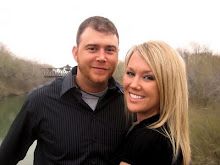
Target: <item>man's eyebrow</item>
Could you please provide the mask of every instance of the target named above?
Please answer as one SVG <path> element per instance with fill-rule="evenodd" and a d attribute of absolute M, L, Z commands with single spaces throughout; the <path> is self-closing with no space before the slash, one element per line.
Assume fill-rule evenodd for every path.
<path fill-rule="evenodd" d="M 117 46 L 113 45 L 108 45 L 105 47 L 112 47 L 117 48 Z"/>
<path fill-rule="evenodd" d="M 89 44 L 85 45 L 85 47 L 94 46 L 99 46 L 96 44 Z"/>
<path fill-rule="evenodd" d="M 86 45 L 85 46 L 85 47 L 94 46 L 102 47 L 101 45 L 97 44 L 88 44 Z M 118 47 L 114 45 L 104 45 L 103 47 L 109 47 L 113 48 L 118 49 Z"/>

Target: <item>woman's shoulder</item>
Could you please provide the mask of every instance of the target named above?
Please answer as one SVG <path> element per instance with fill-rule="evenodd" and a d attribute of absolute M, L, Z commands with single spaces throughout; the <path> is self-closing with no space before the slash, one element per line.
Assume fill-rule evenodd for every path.
<path fill-rule="evenodd" d="M 162 128 L 159 128 L 153 129 L 145 127 L 146 128 L 142 128 L 137 132 L 139 132 L 136 140 L 140 142 L 143 141 L 141 142 L 145 141 L 145 142 L 150 144 L 150 145 L 154 144 L 155 145 L 161 145 L 162 143 L 169 144 L 169 139 L 165 133 Z"/>
<path fill-rule="evenodd" d="M 167 164 L 171 164 L 172 160 L 172 146 L 169 140 L 161 131 L 161 129 L 142 128 L 138 130 L 133 138 L 134 139 L 130 139 L 130 144 L 133 148 L 132 149 L 131 154 L 137 162 L 149 162 L 149 164 L 153 163 L 158 164 L 162 164 L 160 163 Z"/>

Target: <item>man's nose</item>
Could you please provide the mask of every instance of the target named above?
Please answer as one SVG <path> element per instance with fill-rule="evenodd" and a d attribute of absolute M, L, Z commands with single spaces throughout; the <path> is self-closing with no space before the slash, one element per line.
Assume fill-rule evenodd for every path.
<path fill-rule="evenodd" d="M 106 59 L 106 54 L 104 49 L 100 49 L 99 53 L 98 54 L 96 59 L 98 60 L 96 61 L 102 62 L 106 62 L 107 58 Z"/>

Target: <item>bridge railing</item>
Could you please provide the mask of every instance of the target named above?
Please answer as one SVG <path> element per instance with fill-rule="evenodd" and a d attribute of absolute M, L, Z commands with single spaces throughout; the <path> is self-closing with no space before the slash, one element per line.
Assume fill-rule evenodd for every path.
<path fill-rule="evenodd" d="M 71 72 L 72 67 L 68 65 L 65 66 L 60 68 L 41 68 L 42 73 L 45 78 L 56 78 L 65 76 L 70 70 Z"/>

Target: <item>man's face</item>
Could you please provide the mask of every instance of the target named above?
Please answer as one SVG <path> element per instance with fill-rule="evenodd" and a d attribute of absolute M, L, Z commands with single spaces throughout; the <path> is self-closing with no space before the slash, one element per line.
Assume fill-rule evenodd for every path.
<path fill-rule="evenodd" d="M 112 75 L 117 65 L 118 61 L 118 40 L 117 36 L 109 33 L 103 33 L 96 31 L 88 26 L 82 34 L 80 38 L 80 41 L 78 46 L 73 48 L 73 53 L 74 57 L 78 64 L 77 77 L 77 82 L 80 87 L 85 89 L 90 88 L 102 88 L 106 88 L 108 80 Z M 96 90 L 98 89 L 93 89 Z"/>

